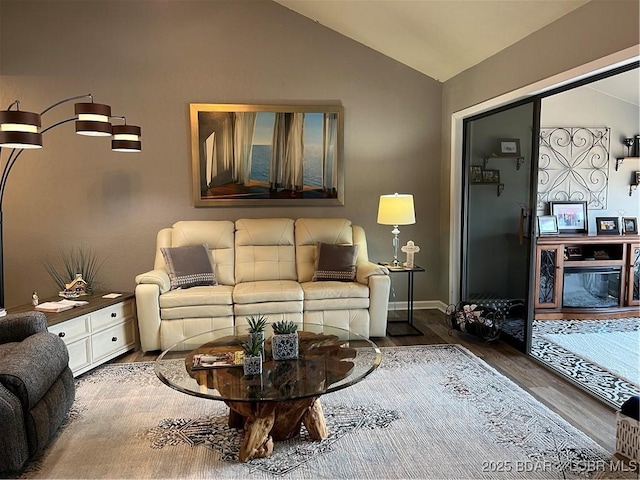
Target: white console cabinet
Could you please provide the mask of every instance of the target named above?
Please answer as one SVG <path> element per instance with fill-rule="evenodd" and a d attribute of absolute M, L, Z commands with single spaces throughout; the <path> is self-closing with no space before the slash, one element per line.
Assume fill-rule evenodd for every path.
<path fill-rule="evenodd" d="M 89 304 L 59 313 L 46 313 L 48 324 L 48 330 L 62 338 L 68 348 L 70 360 L 69 365 L 75 377 L 115 357 L 135 348 L 137 341 L 137 333 L 135 299 L 134 293 L 125 293 L 114 299 L 108 299 L 102 298 L 103 293 L 97 293 L 93 295 L 80 297 L 79 300 L 87 300 Z M 23 306 L 20 311 L 33 309 L 33 306 Z"/>

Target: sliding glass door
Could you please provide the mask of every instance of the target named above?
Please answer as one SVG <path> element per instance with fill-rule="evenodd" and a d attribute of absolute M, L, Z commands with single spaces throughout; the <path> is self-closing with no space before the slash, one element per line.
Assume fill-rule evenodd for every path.
<path fill-rule="evenodd" d="M 534 186 L 537 151 L 537 101 L 529 101 L 467 119 L 464 124 L 464 149 L 463 234 L 462 249 L 461 300 L 494 309 L 502 324 L 502 337 L 523 351 L 527 351 L 530 312 L 529 289 L 532 253 L 531 222 L 535 204 Z"/>

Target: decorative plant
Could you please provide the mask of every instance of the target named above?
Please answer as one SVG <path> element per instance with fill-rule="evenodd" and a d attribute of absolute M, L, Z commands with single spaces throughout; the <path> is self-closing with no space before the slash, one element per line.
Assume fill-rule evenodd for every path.
<path fill-rule="evenodd" d="M 245 357 L 262 356 L 262 349 L 264 340 L 262 340 L 256 336 L 251 336 L 246 342 L 242 342 L 241 345 L 245 353 Z"/>
<path fill-rule="evenodd" d="M 296 324 L 291 321 L 280 320 L 282 321 L 275 322 L 272 326 L 275 335 L 280 335 L 291 334 L 296 332 L 298 328 Z"/>
<path fill-rule="evenodd" d="M 267 322 L 267 316 L 260 314 L 256 315 L 258 316 L 251 315 L 247 318 L 247 322 L 249 326 L 249 333 L 255 333 L 264 332 Z"/>
<path fill-rule="evenodd" d="M 254 335 L 249 337 L 248 341 L 241 343 L 241 345 L 245 353 L 243 368 L 245 375 L 258 375 L 262 373 L 262 353 L 264 340 L 259 337 Z"/>
<path fill-rule="evenodd" d="M 282 320 L 272 324 L 272 326 L 274 333 L 272 340 L 272 355 L 274 360 L 285 360 L 298 358 L 298 353 L 299 353 L 297 325 L 291 321 Z"/>
<path fill-rule="evenodd" d="M 64 270 L 60 271 L 49 261 L 44 262 L 45 268 L 60 290 L 64 290 L 67 284 L 71 282 L 75 279 L 77 274 L 81 274 L 84 281 L 87 282 L 87 293 L 92 293 L 97 284 L 96 279 L 97 274 L 106 259 L 99 260 L 97 253 L 93 249 L 82 247 L 72 248 L 67 252 L 60 250 L 60 254 L 64 265 Z"/>

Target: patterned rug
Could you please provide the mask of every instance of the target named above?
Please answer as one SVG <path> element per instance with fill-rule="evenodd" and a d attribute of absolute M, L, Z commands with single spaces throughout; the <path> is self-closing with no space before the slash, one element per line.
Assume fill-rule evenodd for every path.
<path fill-rule="evenodd" d="M 640 368 L 637 363 L 639 344 L 637 339 L 640 331 L 640 317 L 631 317 L 622 319 L 600 320 L 537 320 L 533 322 L 531 355 L 543 362 L 552 369 L 572 380 L 583 388 L 618 409 L 630 396 L 640 395 L 640 382 L 638 382 L 638 372 Z"/>
<path fill-rule="evenodd" d="M 298 438 L 275 444 L 273 456 L 242 464 L 237 461 L 241 432 L 227 427 L 225 404 L 191 396 L 169 389 L 154 376 L 152 363 L 105 365 L 77 379 L 77 398 L 67 423 L 39 461 L 29 465 L 19 478 L 194 478 L 270 479 L 363 478 L 601 478 L 621 464 L 607 451 L 463 347 L 454 344 L 409 347 L 383 348 L 382 366 L 358 384 L 321 398 L 331 436 L 319 442 L 309 441 L 304 430 Z"/>

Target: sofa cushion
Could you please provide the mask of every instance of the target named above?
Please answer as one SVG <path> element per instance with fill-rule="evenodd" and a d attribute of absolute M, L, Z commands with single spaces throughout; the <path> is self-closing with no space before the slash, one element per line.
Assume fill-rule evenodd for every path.
<path fill-rule="evenodd" d="M 317 247 L 319 243 L 324 243 L 342 245 L 352 245 L 357 244 L 354 235 L 354 228 L 349 220 L 341 218 L 298 218 L 295 223 L 296 265 L 298 282 L 304 282 L 311 281 L 316 268 L 317 256 Z M 366 254 L 366 246 L 360 245 L 358 254 L 359 260 L 363 253 Z"/>
<path fill-rule="evenodd" d="M 233 301 L 237 304 L 251 304 L 267 302 L 282 302 L 293 301 L 295 302 L 303 300 L 303 293 L 301 285 L 295 281 L 285 280 L 273 280 L 269 281 L 249 282 L 237 284 L 233 291 Z"/>
<path fill-rule="evenodd" d="M 356 262 L 358 249 L 358 245 L 338 245 L 323 243 L 319 243 L 317 251 L 317 258 L 313 281 L 354 281 L 356 277 Z"/>
<path fill-rule="evenodd" d="M 207 285 L 215 285 L 216 283 L 208 248 L 205 244 L 176 247 L 162 247 L 161 251 L 165 259 L 167 269 L 171 284 L 171 289 L 184 288 Z"/>
<path fill-rule="evenodd" d="M 368 286 L 355 282 L 327 281 L 322 282 L 306 282 L 301 285 L 304 292 L 304 301 L 313 300 L 356 298 L 369 298 L 369 290 Z"/>
<path fill-rule="evenodd" d="M 236 257 L 235 263 L 236 283 L 275 280 L 297 280 L 294 239 L 293 220 L 285 218 L 268 218 L 264 219 L 240 219 L 236 221 L 235 251 Z"/>

